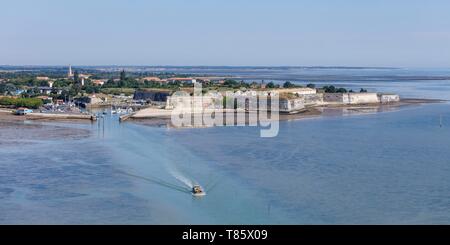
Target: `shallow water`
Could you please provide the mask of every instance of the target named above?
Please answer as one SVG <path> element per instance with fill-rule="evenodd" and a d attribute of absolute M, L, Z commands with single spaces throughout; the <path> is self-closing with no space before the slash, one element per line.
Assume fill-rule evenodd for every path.
<path fill-rule="evenodd" d="M 0 148 L 0 223 L 5 224 L 263 224 L 420 224 L 450 223 L 450 103 L 406 107 L 392 112 L 333 117 L 323 117 L 305 120 L 280 122 L 280 136 L 267 139 L 259 138 L 259 128 L 247 127 L 223 127 L 200 129 L 170 129 L 162 127 L 151 127 L 129 123 L 119 124 L 115 116 L 90 124 L 41 123 L 44 125 L 85 129 L 91 132 L 89 137 L 65 137 L 61 139 L 34 139 L 31 146 L 21 144 L 21 137 L 19 143 Z M 396 92 L 412 97 L 450 99 L 448 81 L 372 82 L 354 82 L 356 87 L 372 84 L 374 89 Z M 189 185 L 199 183 L 207 190 L 207 197 L 195 198 L 188 193 Z M 443 126 L 439 125 L 441 115 Z"/>

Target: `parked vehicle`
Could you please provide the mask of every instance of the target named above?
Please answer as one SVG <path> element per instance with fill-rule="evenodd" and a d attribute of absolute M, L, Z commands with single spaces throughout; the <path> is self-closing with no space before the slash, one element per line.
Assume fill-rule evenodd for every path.
<path fill-rule="evenodd" d="M 19 108 L 17 108 L 15 112 L 16 115 L 25 115 L 33 112 L 33 110 L 27 108 L 21 107 Z"/>

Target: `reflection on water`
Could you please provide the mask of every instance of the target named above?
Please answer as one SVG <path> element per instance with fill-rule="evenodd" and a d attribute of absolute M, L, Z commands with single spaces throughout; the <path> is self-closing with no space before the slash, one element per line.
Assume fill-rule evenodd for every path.
<path fill-rule="evenodd" d="M 372 113 L 379 110 L 374 108 L 337 110 L 328 112 L 353 116 L 329 116 L 297 121 L 280 122 L 280 135 L 275 138 L 259 138 L 259 129 L 251 127 L 223 127 L 199 129 L 177 129 L 161 127 L 151 127 L 129 123 L 119 123 L 116 115 L 106 115 L 104 119 L 92 124 L 40 123 L 38 135 L 31 146 L 22 144 L 30 139 L 22 136 L 38 131 L 23 131 L 20 137 L 7 138 L 19 142 L 0 148 L 0 224 L 248 224 L 311 224 L 450 223 L 450 104 L 431 104 L 396 109 L 395 113 Z M 44 137 L 54 129 L 64 132 L 75 130 L 89 133 L 84 137 Z M 202 198 L 195 198 L 188 192 L 191 184 L 201 184 L 209 194 Z M 2 134 L 20 135 L 2 126 Z M 438 98 L 441 93 L 432 91 Z"/>

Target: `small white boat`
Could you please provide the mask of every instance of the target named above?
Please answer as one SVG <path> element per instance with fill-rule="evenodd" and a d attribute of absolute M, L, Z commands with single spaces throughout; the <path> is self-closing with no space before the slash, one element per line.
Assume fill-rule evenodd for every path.
<path fill-rule="evenodd" d="M 192 195 L 196 197 L 198 197 L 205 196 L 206 194 L 206 193 L 200 185 L 194 185 L 192 189 Z"/>

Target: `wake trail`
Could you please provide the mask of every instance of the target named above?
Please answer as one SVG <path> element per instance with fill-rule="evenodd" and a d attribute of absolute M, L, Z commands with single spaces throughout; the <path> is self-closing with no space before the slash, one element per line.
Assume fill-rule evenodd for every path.
<path fill-rule="evenodd" d="M 180 172 L 175 166 L 171 165 L 166 167 L 168 167 L 168 169 L 169 173 L 176 179 L 191 189 L 194 187 L 195 183 L 195 181 L 187 177 Z"/>
<path fill-rule="evenodd" d="M 195 184 L 199 184 L 193 179 L 188 177 L 177 168 L 173 163 L 169 162 L 165 162 L 164 164 L 169 174 L 185 186 L 182 187 L 153 177 L 149 178 L 124 172 L 122 173 L 129 176 L 142 179 L 148 181 L 174 189 L 181 191 L 190 193 Z M 131 136 L 132 134 L 134 138 L 139 139 L 143 144 L 148 143 L 149 139 L 145 137 L 134 129 L 128 131 Z M 133 153 L 144 158 L 148 157 L 148 153 L 143 153 L 138 151 L 132 148 Z M 132 142 L 128 142 L 128 144 L 135 145 L 137 143 L 133 141 Z M 188 191 L 185 187 L 189 188 Z"/>
<path fill-rule="evenodd" d="M 185 193 L 189 193 L 191 192 L 190 189 L 184 188 L 184 187 L 173 184 L 157 178 L 155 177 L 146 177 L 133 174 L 123 171 L 117 170 L 117 173 L 131 177 L 147 181 L 164 187 L 179 191 Z"/>

